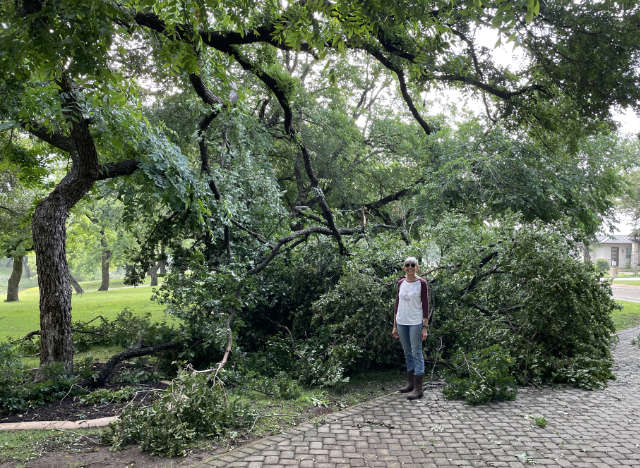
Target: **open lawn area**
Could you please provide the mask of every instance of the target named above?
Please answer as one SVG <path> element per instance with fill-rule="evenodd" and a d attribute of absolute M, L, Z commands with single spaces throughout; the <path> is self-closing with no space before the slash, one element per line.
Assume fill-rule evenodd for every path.
<path fill-rule="evenodd" d="M 615 301 L 621 305 L 624 309 L 615 311 L 613 314 L 613 320 L 617 330 L 621 330 L 640 325 L 640 303 L 624 301 Z"/>
<path fill-rule="evenodd" d="M 143 314 L 150 311 L 154 320 L 160 321 L 168 318 L 163 311 L 164 306 L 151 301 L 152 287 L 145 285 L 134 287 L 123 287 L 122 282 L 115 279 L 112 283 L 112 289 L 105 292 L 97 292 L 98 281 L 80 283 L 86 292 L 81 295 L 73 294 L 72 301 L 72 321 L 88 321 L 99 315 L 112 321 L 123 308 L 128 308 L 136 314 Z M 20 292 L 20 301 L 10 303 L 0 302 L 0 342 L 9 338 L 19 338 L 32 331 L 39 329 L 39 314 L 38 287 L 25 290 Z"/>
<path fill-rule="evenodd" d="M 640 286 L 640 280 L 628 280 L 620 279 L 616 279 L 612 282 L 615 284 L 630 285 L 636 286 Z"/>

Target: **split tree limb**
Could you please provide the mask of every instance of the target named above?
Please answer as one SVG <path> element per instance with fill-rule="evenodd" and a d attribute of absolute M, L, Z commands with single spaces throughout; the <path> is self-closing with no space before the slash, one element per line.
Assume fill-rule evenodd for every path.
<path fill-rule="evenodd" d="M 117 365 L 123 361 L 129 359 L 158 353 L 159 352 L 177 348 L 184 346 L 184 342 L 170 342 L 152 346 L 135 348 L 128 349 L 110 358 L 95 380 L 86 382 L 87 385 L 93 388 L 104 386 L 109 380 Z"/>

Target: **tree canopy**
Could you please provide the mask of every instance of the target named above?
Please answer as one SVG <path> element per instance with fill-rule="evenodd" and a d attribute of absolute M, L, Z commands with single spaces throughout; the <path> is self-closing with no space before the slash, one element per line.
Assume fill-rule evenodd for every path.
<path fill-rule="evenodd" d="M 0 117 L 4 133 L 17 132 L 38 142 L 40 156 L 54 154 L 67 164 L 56 186 L 36 207 L 32 220 L 41 294 L 42 364 L 61 361 L 70 369 L 72 360 L 70 288 L 65 248 L 67 218 L 72 208 L 98 183 L 110 184 L 124 205 L 124 219 L 145 223 L 134 277 L 147 270 L 160 248 L 169 248 L 176 261 L 204 262 L 206 269 L 253 275 L 264 270 L 278 255 L 319 236 L 331 238 L 342 257 L 349 254 L 348 238 L 361 239 L 372 233 L 397 231 L 407 244 L 418 234 L 414 227 L 435 222 L 440 213 L 456 210 L 476 218 L 521 211 L 527 220 L 571 219 L 585 235 L 592 235 L 618 189 L 611 163 L 625 159 L 608 133 L 611 105 L 638 106 L 638 5 L 631 1 L 581 2 L 496 1 L 304 2 L 113 1 L 21 1 L 3 3 L 6 18 L 0 25 Z M 451 88 L 480 97 L 484 102 L 487 118 L 453 129 L 450 116 L 431 114 L 423 93 Z M 502 43 L 516 46 L 524 58 L 506 67 L 479 39 L 489 29 Z M 12 157 L 15 164 L 32 172 L 44 169 L 36 158 Z"/>

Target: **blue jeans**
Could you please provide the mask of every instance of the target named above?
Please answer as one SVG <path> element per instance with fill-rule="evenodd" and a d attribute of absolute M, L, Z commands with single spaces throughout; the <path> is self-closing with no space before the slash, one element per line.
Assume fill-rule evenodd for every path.
<path fill-rule="evenodd" d="M 405 357 L 407 370 L 409 372 L 414 370 L 414 375 L 424 375 L 424 359 L 422 351 L 422 344 L 421 335 L 423 323 L 415 325 L 405 325 L 397 324 L 399 338 L 402 345 Z"/>

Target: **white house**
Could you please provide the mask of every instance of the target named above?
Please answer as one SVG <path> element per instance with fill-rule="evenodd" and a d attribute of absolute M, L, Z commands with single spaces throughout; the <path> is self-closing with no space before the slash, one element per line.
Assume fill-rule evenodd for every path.
<path fill-rule="evenodd" d="M 607 259 L 612 267 L 629 268 L 634 268 L 640 266 L 640 243 L 637 236 L 629 235 L 607 235 L 605 236 L 598 236 L 596 244 L 592 245 L 590 254 L 592 261 L 602 258 Z"/>

